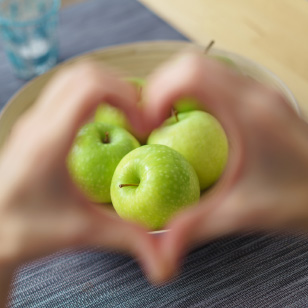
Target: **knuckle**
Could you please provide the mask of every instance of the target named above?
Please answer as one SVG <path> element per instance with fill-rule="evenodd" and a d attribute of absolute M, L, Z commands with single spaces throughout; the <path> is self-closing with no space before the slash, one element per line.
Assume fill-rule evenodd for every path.
<path fill-rule="evenodd" d="M 74 75 L 80 75 L 88 77 L 88 76 L 92 76 L 97 74 L 98 69 L 97 65 L 93 62 L 88 61 L 86 62 L 81 62 L 76 64 L 71 68 L 73 76 Z"/>
<path fill-rule="evenodd" d="M 93 237 L 93 222 L 90 218 L 87 212 L 82 212 L 71 216 L 74 218 L 71 220 L 70 224 L 64 223 L 63 229 L 64 227 L 63 233 L 65 237 L 66 241 L 72 244 L 88 244 L 89 238 L 90 240 L 92 235 Z"/>
<path fill-rule="evenodd" d="M 101 78 L 101 71 L 98 67 L 94 62 L 82 62 L 74 65 L 65 71 L 62 72 L 62 75 L 65 74 L 68 76 L 69 84 L 71 84 L 78 89 L 90 89 L 97 86 L 99 81 Z"/>
<path fill-rule="evenodd" d="M 281 92 L 273 88 L 268 88 L 268 87 L 264 89 L 264 96 L 265 94 L 270 102 L 269 106 L 275 111 L 280 110 L 286 110 L 286 108 L 284 108 L 288 106 L 288 104 L 285 98 Z"/>
<path fill-rule="evenodd" d="M 183 76 L 185 77 L 186 75 L 186 79 L 191 82 L 196 83 L 197 80 L 200 80 L 203 74 L 203 70 L 202 68 L 204 63 L 204 59 L 199 56 L 200 55 L 193 54 L 192 55 L 188 55 L 186 60 L 184 63 L 184 69 L 185 69 L 187 73 Z"/>
<path fill-rule="evenodd" d="M 26 136 L 30 134 L 30 137 L 33 130 L 33 121 L 30 120 L 28 114 L 25 114 L 16 122 L 11 131 L 11 132 L 10 136 L 15 138 L 23 136 Z"/>
<path fill-rule="evenodd" d="M 290 105 L 287 101 L 283 94 L 278 90 L 274 88 L 265 86 L 258 85 L 257 89 L 259 92 L 262 99 L 261 102 L 262 103 L 271 111 L 273 112 L 282 111 L 289 111 L 290 109 Z"/>
<path fill-rule="evenodd" d="M 76 73 L 76 78 L 80 83 L 83 87 L 87 87 L 90 88 L 96 85 L 99 78 L 98 77 L 98 73 L 96 69 L 91 66 L 85 66 L 87 67 L 83 67 L 77 68 Z"/>
<path fill-rule="evenodd" d="M 266 124 L 270 124 L 280 119 L 287 120 L 292 113 L 292 109 L 283 96 L 280 92 L 276 90 L 257 83 L 252 83 L 247 89 L 242 97 L 242 104 L 243 110 L 247 119 L 250 123 L 258 126 Z"/>

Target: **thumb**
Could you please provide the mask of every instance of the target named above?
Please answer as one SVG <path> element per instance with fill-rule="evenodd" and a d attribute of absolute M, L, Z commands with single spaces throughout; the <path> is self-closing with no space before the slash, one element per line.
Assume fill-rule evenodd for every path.
<path fill-rule="evenodd" d="M 214 240 L 223 236 L 233 234 L 241 230 L 248 223 L 243 221 L 243 216 L 238 207 L 240 200 L 234 195 L 227 196 L 227 194 L 222 192 L 218 195 L 213 194 L 213 197 L 203 199 L 197 206 L 183 212 L 176 216 L 170 223 L 168 227 L 170 230 L 162 240 L 161 245 L 161 249 L 164 261 L 164 265 L 168 270 L 166 276 L 170 277 L 176 274 L 180 267 L 183 259 L 188 252 L 204 243 Z"/>
<path fill-rule="evenodd" d="M 84 245 L 100 246 L 105 249 L 129 254 L 137 259 L 150 281 L 154 283 L 158 283 L 165 280 L 166 275 L 166 271 L 163 260 L 160 256 L 159 245 L 159 241 L 158 237 L 152 234 L 148 233 L 148 230 L 136 224 L 122 220 L 114 211 L 105 208 L 89 205 L 90 209 L 90 217 L 89 222 L 90 226 L 90 230 L 85 238 Z"/>

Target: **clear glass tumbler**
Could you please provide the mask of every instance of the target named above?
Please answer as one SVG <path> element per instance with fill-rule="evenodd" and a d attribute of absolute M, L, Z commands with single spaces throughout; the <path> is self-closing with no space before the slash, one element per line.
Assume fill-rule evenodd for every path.
<path fill-rule="evenodd" d="M 0 0 L 0 30 L 7 56 L 17 77 L 26 80 L 43 73 L 47 71 L 57 63 L 58 53 L 58 37 L 57 33 L 58 21 L 58 14 L 61 4 L 61 0 Z"/>

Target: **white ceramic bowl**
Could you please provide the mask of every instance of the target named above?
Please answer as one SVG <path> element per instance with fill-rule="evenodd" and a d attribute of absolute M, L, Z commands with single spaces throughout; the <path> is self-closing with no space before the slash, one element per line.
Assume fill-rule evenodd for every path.
<path fill-rule="evenodd" d="M 61 68 L 83 59 L 89 59 L 109 65 L 120 71 L 126 76 L 146 77 L 149 74 L 159 65 L 177 53 L 190 47 L 199 48 L 194 44 L 182 41 L 155 41 L 151 42 L 144 42 L 115 46 L 93 51 L 73 58 L 57 66 L 50 71 L 34 79 L 27 84 L 12 97 L 5 107 L 0 115 L 0 147 L 9 134 L 12 127 L 20 115 L 35 102 L 43 86 L 47 83 L 54 73 Z M 261 65 L 242 56 L 226 51 L 214 48 L 210 50 L 210 54 L 228 57 L 235 63 L 241 72 L 261 82 L 272 86 L 280 91 L 287 99 L 295 110 L 299 113 L 299 108 L 294 96 L 288 88 L 277 76 Z"/>

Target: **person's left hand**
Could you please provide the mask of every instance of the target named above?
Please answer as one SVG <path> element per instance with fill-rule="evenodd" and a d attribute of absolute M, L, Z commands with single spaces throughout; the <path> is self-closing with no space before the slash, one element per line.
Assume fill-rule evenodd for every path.
<path fill-rule="evenodd" d="M 167 63 L 156 72 L 149 81 L 149 85 L 147 89 L 144 110 L 147 120 L 148 131 L 160 125 L 169 114 L 174 102 L 183 97 L 193 97 L 197 99 L 201 107 L 214 115 L 224 128 L 229 140 L 229 155 L 227 165 L 222 176 L 212 189 L 204 194 L 197 205 L 176 214 L 166 227 L 171 230 L 162 239 L 160 248 L 162 257 L 165 261 L 165 268 L 172 276 L 179 268 L 179 264 L 188 251 L 197 246 L 220 237 L 238 233 L 255 231 L 268 232 L 274 231 L 283 232 L 308 232 L 308 196 L 307 192 L 308 178 L 308 126 L 279 92 L 229 69 L 220 63 L 197 53 L 186 54 Z"/>
<path fill-rule="evenodd" d="M 135 89 L 109 72 L 92 63 L 84 63 L 73 67 L 56 75 L 35 104 L 17 123 L 1 153 L 0 164 L 0 180 L 1 184 L 0 203 L 0 264 L 17 264 L 69 246 L 99 246 L 105 249 L 126 252 L 138 258 L 148 273 L 154 275 L 159 273 L 151 269 L 157 268 L 158 254 L 156 239 L 139 226 L 124 221 L 107 209 L 89 203 L 71 182 L 66 166 L 66 157 L 77 130 L 88 118 L 100 102 L 105 101 L 122 109 L 127 115 L 133 126 L 137 131 L 140 124 L 140 112 L 136 105 L 138 98 Z"/>

